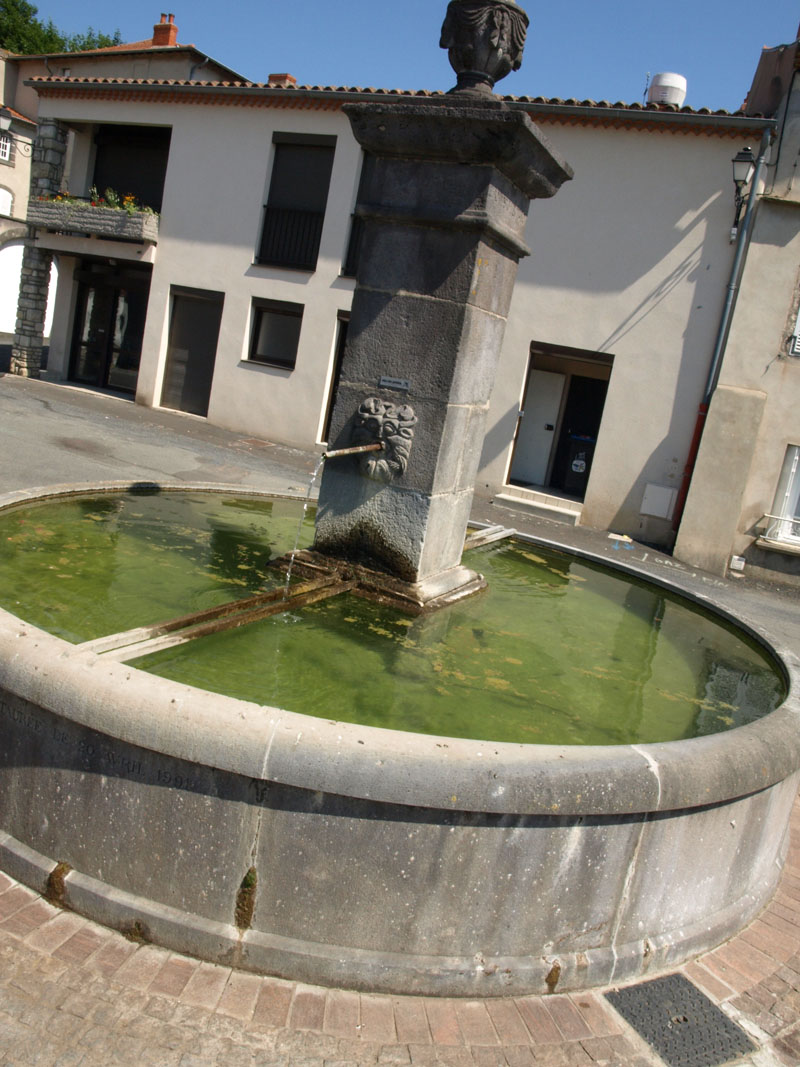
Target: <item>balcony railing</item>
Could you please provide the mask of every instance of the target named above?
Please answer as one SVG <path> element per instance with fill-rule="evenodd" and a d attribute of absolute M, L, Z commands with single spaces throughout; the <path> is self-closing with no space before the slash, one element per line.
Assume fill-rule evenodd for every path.
<path fill-rule="evenodd" d="M 793 545 L 800 548 L 800 518 L 796 518 L 772 515 L 764 515 L 759 525 L 760 533 L 760 540 L 769 541 Z"/>
<path fill-rule="evenodd" d="M 135 241 L 141 243 L 157 244 L 159 229 L 159 216 L 153 212 L 137 211 L 129 212 L 125 210 L 92 205 L 89 201 L 71 200 L 41 200 L 33 199 L 28 204 L 27 221 L 31 226 L 57 233 L 87 235 L 114 240 Z"/>
<path fill-rule="evenodd" d="M 324 217 L 323 212 L 266 207 L 263 232 L 257 260 L 262 264 L 312 271 L 316 268 Z"/>

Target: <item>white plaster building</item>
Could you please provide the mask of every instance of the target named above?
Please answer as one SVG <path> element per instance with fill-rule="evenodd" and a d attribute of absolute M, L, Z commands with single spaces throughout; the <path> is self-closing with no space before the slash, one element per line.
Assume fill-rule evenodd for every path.
<path fill-rule="evenodd" d="M 232 429 L 305 448 L 322 446 L 354 284 L 358 227 L 352 223 L 362 157 L 341 106 L 357 100 L 443 100 L 443 95 L 297 87 L 288 75 L 273 75 L 267 84 L 251 84 L 207 60 L 201 66 L 144 42 L 129 72 L 80 67 L 25 79 L 26 90 L 38 95 L 38 116 L 69 131 L 65 181 L 79 197 L 107 182 L 160 210 L 157 235 L 111 236 L 88 207 L 66 221 L 53 204 L 31 201 L 36 248 L 59 257 L 60 273 L 47 376 L 131 393 L 142 404 L 180 409 Z M 684 474 L 719 335 L 738 245 L 729 238 L 734 208 L 731 158 L 778 128 L 774 117 L 677 108 L 507 97 L 508 106 L 526 110 L 576 172 L 555 200 L 535 202 L 526 233 L 533 254 L 521 263 L 492 400 L 477 491 L 543 510 L 547 514 L 671 547 L 682 505 Z M 750 511 L 769 512 L 776 486 L 770 465 L 753 467 Z M 731 552 L 745 552 L 738 533 L 724 544 L 714 531 L 712 569 L 725 569 Z M 687 515 L 702 542 L 702 491 L 691 490 Z M 796 377 L 790 377 L 775 419 L 791 418 Z M 165 63 L 168 55 L 173 65 L 141 72 L 134 63 Z M 699 450 L 698 472 L 711 450 L 709 436 Z M 728 356 L 719 383 L 727 384 Z"/>

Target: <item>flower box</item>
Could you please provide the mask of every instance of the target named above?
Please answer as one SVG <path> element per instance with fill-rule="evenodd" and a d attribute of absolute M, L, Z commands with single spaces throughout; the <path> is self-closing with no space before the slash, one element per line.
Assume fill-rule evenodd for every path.
<path fill-rule="evenodd" d="M 156 243 L 158 238 L 159 217 L 156 213 L 136 211 L 132 213 L 107 207 L 93 206 L 87 202 L 73 201 L 39 200 L 34 199 L 29 202 L 27 217 L 28 224 L 35 227 L 63 233 L 92 235 L 104 238 Z"/>

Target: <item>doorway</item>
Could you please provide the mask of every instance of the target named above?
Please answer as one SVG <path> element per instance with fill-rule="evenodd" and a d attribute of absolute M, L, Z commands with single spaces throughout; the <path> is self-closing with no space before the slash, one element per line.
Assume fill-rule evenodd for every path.
<path fill-rule="evenodd" d="M 331 384 L 328 394 L 321 440 L 329 445 L 330 427 L 336 395 L 338 390 L 350 316 L 349 312 L 338 312 L 337 317 L 337 323 L 334 353 L 334 363 Z"/>
<path fill-rule="evenodd" d="M 609 355 L 542 344 L 532 344 L 522 406 L 518 417 L 509 476 L 511 485 L 549 489 L 575 500 L 584 500 L 601 423 L 613 360 Z"/>
<path fill-rule="evenodd" d="M 205 417 L 208 412 L 224 298 L 222 293 L 173 287 L 167 355 L 161 403 L 165 407 Z"/>
<path fill-rule="evenodd" d="M 69 373 L 70 380 L 83 384 L 125 393 L 135 393 L 137 383 L 150 283 L 150 269 L 119 268 L 109 263 L 83 264 L 76 274 L 78 285 L 77 304 Z"/>

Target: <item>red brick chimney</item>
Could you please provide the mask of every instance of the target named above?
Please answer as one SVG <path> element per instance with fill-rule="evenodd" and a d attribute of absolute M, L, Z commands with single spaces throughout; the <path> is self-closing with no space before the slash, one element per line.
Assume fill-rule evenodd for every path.
<path fill-rule="evenodd" d="M 288 73 L 269 73 L 268 78 L 267 87 L 280 88 L 288 88 L 297 86 L 297 79 L 292 75 Z"/>
<path fill-rule="evenodd" d="M 177 44 L 178 27 L 174 23 L 175 16 L 171 12 L 169 15 L 161 13 L 160 23 L 155 25 L 154 29 L 152 42 L 154 47 L 169 46 L 173 46 Z"/>

